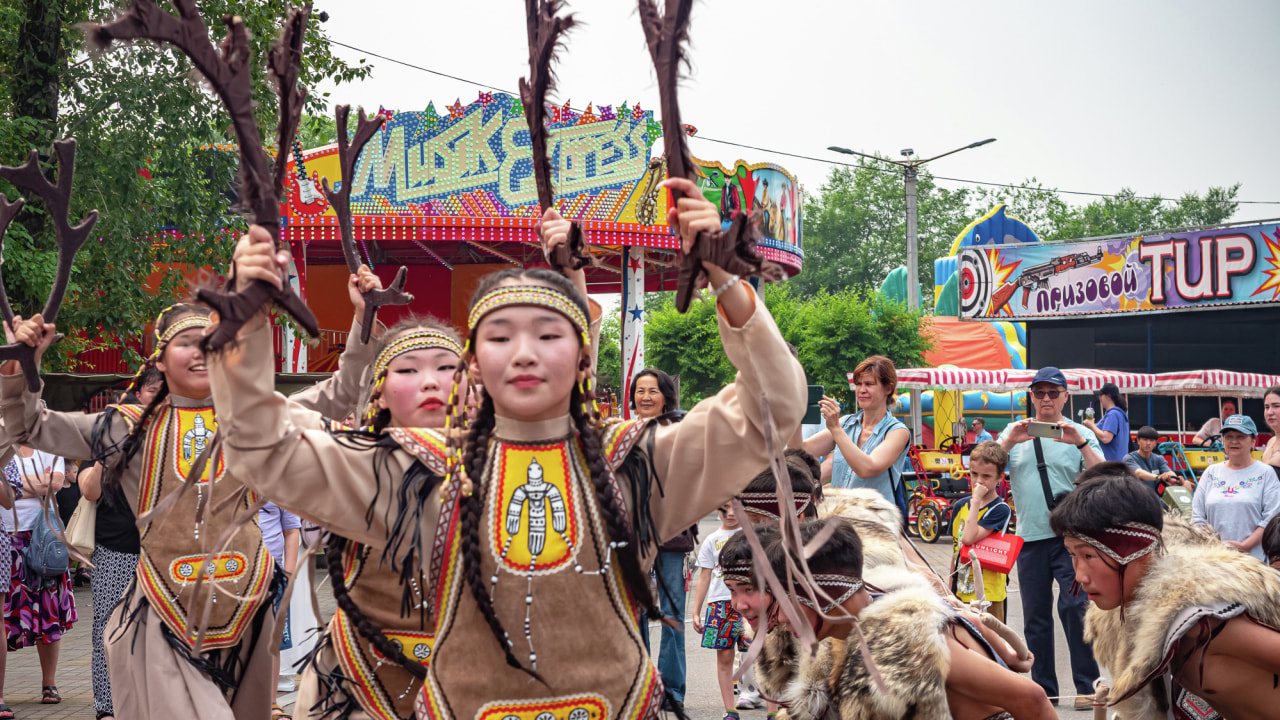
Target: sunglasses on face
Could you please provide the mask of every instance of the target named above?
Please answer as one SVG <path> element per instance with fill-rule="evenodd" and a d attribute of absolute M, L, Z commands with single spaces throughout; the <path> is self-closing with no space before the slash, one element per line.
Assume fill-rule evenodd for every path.
<path fill-rule="evenodd" d="M 1033 390 L 1032 393 L 1036 399 L 1045 399 L 1046 397 L 1052 400 L 1056 400 L 1061 395 L 1063 391 L 1057 390 Z"/>

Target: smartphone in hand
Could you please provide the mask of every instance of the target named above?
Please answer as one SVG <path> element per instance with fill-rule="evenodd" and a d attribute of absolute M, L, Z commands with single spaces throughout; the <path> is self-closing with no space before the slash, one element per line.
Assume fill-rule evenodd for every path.
<path fill-rule="evenodd" d="M 1028 422 L 1026 431 L 1029 436 L 1050 439 L 1059 439 L 1063 437 L 1063 430 L 1058 424 L 1032 420 Z"/>

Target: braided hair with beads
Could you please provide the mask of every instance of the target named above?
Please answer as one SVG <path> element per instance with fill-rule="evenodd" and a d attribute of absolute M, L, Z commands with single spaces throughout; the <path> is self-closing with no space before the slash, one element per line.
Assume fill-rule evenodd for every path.
<path fill-rule="evenodd" d="M 495 425 L 495 406 L 488 393 L 482 393 L 482 401 L 462 444 L 450 430 L 462 425 L 467 408 L 459 389 L 474 355 L 476 331 L 486 311 L 508 304 L 534 304 L 551 308 L 566 316 L 578 331 L 584 350 L 589 351 L 588 321 L 589 309 L 570 281 L 557 273 L 543 269 L 509 269 L 484 277 L 476 290 L 471 303 L 471 325 L 446 411 L 446 430 L 450 471 L 446 483 L 460 482 L 459 515 L 461 568 L 466 583 L 483 617 L 504 653 L 507 664 L 537 677 L 532 669 L 524 667 L 514 654 L 508 633 L 494 610 L 493 602 L 481 573 L 481 520 L 486 486 L 484 482 Z M 651 617 L 661 617 L 640 560 L 639 548 L 613 478 L 613 472 L 603 450 L 603 433 L 590 384 L 590 352 L 585 352 L 578 369 L 581 380 L 572 390 L 569 407 L 574 432 L 590 474 L 595 497 L 605 520 L 610 543 L 607 551 L 615 554 L 627 589 Z"/>

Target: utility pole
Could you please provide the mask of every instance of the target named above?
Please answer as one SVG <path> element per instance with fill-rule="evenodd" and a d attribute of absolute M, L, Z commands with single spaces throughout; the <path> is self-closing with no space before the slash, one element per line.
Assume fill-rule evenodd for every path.
<path fill-rule="evenodd" d="M 906 202 L 906 246 L 908 279 L 907 290 L 907 303 L 909 310 L 920 311 L 920 303 L 917 219 L 917 182 L 919 168 L 932 161 L 964 150 L 976 148 L 994 142 L 996 138 L 989 138 L 937 155 L 923 159 L 916 157 L 913 149 L 905 148 L 899 152 L 906 159 L 897 161 L 836 146 L 829 146 L 829 150 L 845 154 L 858 156 L 903 167 Z M 921 391 L 912 389 L 911 394 L 911 429 L 913 436 L 912 442 L 921 442 L 922 428 Z"/>
<path fill-rule="evenodd" d="M 919 310 L 919 283 L 917 217 L 917 197 L 916 188 L 919 168 L 932 161 L 964 150 L 976 148 L 994 142 L 996 138 L 989 138 L 960 148 L 924 159 L 917 158 L 912 148 L 903 149 L 899 153 L 906 159 L 898 161 L 830 145 L 829 150 L 845 154 L 858 156 L 903 167 L 906 198 L 906 241 L 908 277 L 907 298 L 908 307 L 913 310 Z"/>

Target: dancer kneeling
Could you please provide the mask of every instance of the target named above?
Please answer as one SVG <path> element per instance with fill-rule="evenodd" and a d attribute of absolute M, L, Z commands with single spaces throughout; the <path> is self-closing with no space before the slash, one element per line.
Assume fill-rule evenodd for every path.
<path fill-rule="evenodd" d="M 1093 475 L 1062 500 L 1049 519 L 1054 532 L 1063 536 L 1078 582 L 1091 601 L 1085 617 L 1085 639 L 1091 641 L 1096 656 L 1112 675 L 1111 703 L 1125 720 L 1210 718 L 1212 709 L 1228 720 L 1258 720 L 1275 717 L 1280 698 L 1280 575 L 1257 559 L 1225 546 L 1222 542 L 1172 520 L 1166 527 L 1160 501 L 1148 487 L 1121 466 L 1110 476 Z"/>
<path fill-rule="evenodd" d="M 776 633 L 769 633 L 760 674 L 789 678 L 778 699 L 786 703 L 790 720 L 815 720 L 834 710 L 842 720 L 910 717 L 967 720 L 990 718 L 1046 719 L 1057 717 L 1040 687 L 989 658 L 988 651 L 970 648 L 975 636 L 960 633 L 955 614 L 922 576 L 899 568 L 883 567 L 867 573 L 875 589 L 863 581 L 862 546 L 858 534 L 847 521 L 833 517 L 801 524 L 801 540 L 806 546 L 823 532 L 831 535 L 808 559 L 809 570 L 831 601 L 817 608 L 804 588 L 793 587 L 792 594 L 820 643 L 817 656 L 812 657 Z M 765 547 L 773 573 L 785 579 L 788 551 L 779 539 Z M 741 608 L 742 615 L 781 622 L 771 596 L 765 592 L 757 608 Z M 729 582 L 730 568 L 742 566 L 743 543 L 727 543 L 721 558 Z M 874 670 L 869 672 L 853 629 L 856 621 L 865 637 Z M 873 672 L 881 678 L 885 691 L 879 690 Z"/>

